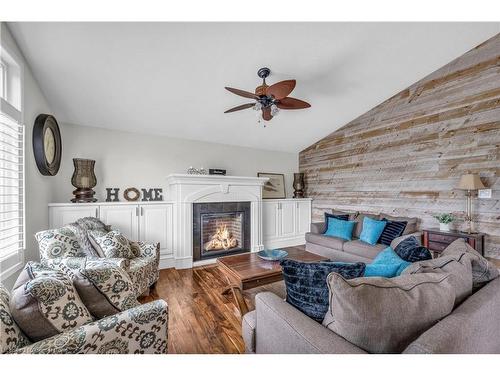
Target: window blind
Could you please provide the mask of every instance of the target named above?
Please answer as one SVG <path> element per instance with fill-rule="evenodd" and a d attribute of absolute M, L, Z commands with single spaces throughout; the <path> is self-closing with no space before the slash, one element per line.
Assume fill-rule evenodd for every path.
<path fill-rule="evenodd" d="M 1 207 L 0 212 L 0 259 L 4 258 L 24 250 L 24 165 L 23 161 L 24 157 L 24 127 L 20 122 L 9 115 L 3 105 L 0 112 L 0 203 Z"/>

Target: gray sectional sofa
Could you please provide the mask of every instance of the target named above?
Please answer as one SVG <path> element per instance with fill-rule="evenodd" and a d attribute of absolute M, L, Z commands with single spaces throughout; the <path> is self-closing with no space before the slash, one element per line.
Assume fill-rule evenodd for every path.
<path fill-rule="evenodd" d="M 500 271 L 460 238 L 448 246 L 438 258 L 413 263 L 403 271 L 401 277 L 390 278 L 376 277 L 365 277 L 348 280 L 337 274 L 331 273 L 327 279 L 330 306 L 322 325 L 312 319 L 275 294 L 267 292 L 257 294 L 255 301 L 256 309 L 243 316 L 242 329 L 247 353 L 300 353 L 349 354 L 373 352 L 378 353 L 426 354 L 439 353 L 500 353 L 500 275 Z"/>
<path fill-rule="evenodd" d="M 243 335 L 248 353 L 267 354 L 313 353 L 320 354 L 362 354 L 366 352 L 343 338 L 321 324 L 311 319 L 276 295 L 269 292 L 256 294 L 256 310 L 250 312 L 245 315 L 243 321 Z M 450 314 L 419 336 L 404 350 L 402 354 L 463 353 L 500 353 L 500 321 L 497 316 L 500 311 L 500 278 L 496 278 L 480 289 L 461 304 Z"/>
<path fill-rule="evenodd" d="M 402 235 L 392 241 L 391 246 L 393 248 L 400 242 L 406 238 L 412 236 L 416 237 L 418 241 L 421 241 L 422 233 L 417 231 L 417 218 L 396 217 L 385 214 L 378 215 L 361 213 L 349 213 L 349 219 L 357 222 L 354 229 L 352 241 L 346 241 L 340 238 L 323 235 L 326 228 L 325 222 L 311 224 L 311 231 L 306 234 L 306 251 L 327 257 L 334 261 L 353 262 L 370 262 L 387 246 L 382 244 L 370 245 L 358 239 L 362 230 L 363 220 L 365 216 L 379 220 L 384 218 L 388 220 L 399 221 L 406 221 L 407 225 Z M 333 211 L 334 214 L 346 214 L 345 212 Z"/>

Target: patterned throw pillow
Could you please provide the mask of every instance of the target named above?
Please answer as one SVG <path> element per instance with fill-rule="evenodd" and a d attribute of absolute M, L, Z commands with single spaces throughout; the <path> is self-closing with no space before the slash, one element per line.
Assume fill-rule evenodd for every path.
<path fill-rule="evenodd" d="M 101 231 L 90 231 L 89 234 L 91 238 L 95 243 L 95 246 L 108 258 L 125 258 L 130 259 L 134 258 L 134 254 L 132 250 L 129 241 L 119 232 L 114 230 L 109 232 L 105 233 Z"/>
<path fill-rule="evenodd" d="M 28 262 L 15 283 L 10 304 L 11 313 L 21 329 L 32 341 L 36 341 L 51 337 L 62 332 L 76 328 L 92 321 L 92 317 L 77 293 L 70 278 L 64 272 L 48 268 L 36 262 Z"/>
<path fill-rule="evenodd" d="M 400 237 L 403 233 L 406 227 L 407 223 L 406 221 L 392 221 L 385 218 L 381 220 L 388 222 L 387 223 L 380 237 L 378 242 L 385 245 L 390 246 L 392 242 L 395 238 Z"/>
<path fill-rule="evenodd" d="M 126 271 L 116 265 L 104 262 L 100 259 L 96 260 L 92 260 L 85 258 L 85 263 L 76 269 L 72 269 L 60 264 L 60 268 L 71 278 L 78 293 L 87 308 L 93 316 L 99 319 L 112 315 L 139 305 L 137 300 L 134 286 Z"/>
<path fill-rule="evenodd" d="M 9 306 L 9 294 L 6 288 L 0 284 L 0 354 L 8 353 L 12 351 L 23 347 L 30 344 L 30 342 L 22 332 L 12 317 Z"/>
<path fill-rule="evenodd" d="M 394 250 L 398 256 L 406 261 L 410 262 L 414 262 L 428 260 L 433 258 L 429 250 L 425 247 L 420 245 L 418 241 L 414 236 L 410 236 L 404 240 L 399 243 Z"/>
<path fill-rule="evenodd" d="M 67 227 L 62 227 L 62 228 L 47 230 L 36 233 L 35 237 L 38 243 L 40 254 L 42 258 L 48 258 L 73 257 L 77 255 L 81 249 L 79 242 L 74 232 Z"/>
<path fill-rule="evenodd" d="M 328 309 L 328 295 L 327 276 L 332 272 L 338 273 L 348 279 L 364 276 L 365 263 L 351 263 L 331 262 L 327 261 L 311 263 L 285 259 L 280 262 L 283 271 L 283 275 L 286 287 L 286 301 L 308 316 L 321 323 Z"/>

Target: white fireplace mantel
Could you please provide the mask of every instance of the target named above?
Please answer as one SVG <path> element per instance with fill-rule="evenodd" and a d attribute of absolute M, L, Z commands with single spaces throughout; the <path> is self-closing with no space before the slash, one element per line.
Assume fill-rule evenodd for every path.
<path fill-rule="evenodd" d="M 167 177 L 167 199 L 174 202 L 173 222 L 174 244 L 174 255 L 175 267 L 179 269 L 193 267 L 192 207 L 193 203 L 212 202 L 251 202 L 251 251 L 258 251 L 263 249 L 262 221 L 262 187 L 269 178 L 233 176 L 199 175 L 179 174 L 172 174 Z"/>

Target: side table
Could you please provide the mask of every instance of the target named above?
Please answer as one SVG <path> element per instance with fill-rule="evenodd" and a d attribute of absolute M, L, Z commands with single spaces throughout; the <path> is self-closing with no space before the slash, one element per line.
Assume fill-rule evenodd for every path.
<path fill-rule="evenodd" d="M 459 238 L 463 238 L 466 242 L 483 256 L 484 256 L 484 241 L 485 233 L 473 233 L 469 234 L 465 232 L 455 231 L 441 231 L 441 230 L 432 228 L 432 229 L 423 229 L 423 245 L 431 251 L 436 258 L 447 246 Z"/>

